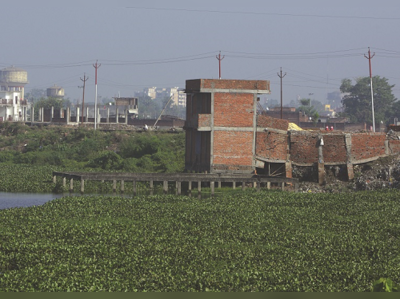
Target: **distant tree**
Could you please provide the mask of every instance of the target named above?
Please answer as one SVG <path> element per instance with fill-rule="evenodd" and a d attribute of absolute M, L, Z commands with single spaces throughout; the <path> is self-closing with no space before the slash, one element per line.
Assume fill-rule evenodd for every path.
<path fill-rule="evenodd" d="M 301 106 L 295 110 L 301 112 L 302 112 L 312 119 L 311 120 L 315 123 L 318 121 L 319 115 L 318 111 L 311 105 L 311 99 L 300 99 L 300 102 Z M 317 102 L 319 103 L 318 100 Z"/>
<path fill-rule="evenodd" d="M 340 88 L 341 92 L 345 94 L 342 100 L 342 102 L 344 109 L 343 116 L 349 117 L 352 122 L 365 122 L 371 124 L 372 120 L 371 90 L 369 77 L 363 77 L 357 79 L 355 84 L 353 85 L 351 79 L 343 79 Z M 389 85 L 388 79 L 377 76 L 373 76 L 374 106 L 375 122 L 379 122 L 381 121 L 386 122 L 392 111 L 393 105 L 397 99 L 394 96 L 392 90 L 395 85 Z"/>
<path fill-rule="evenodd" d="M 138 99 L 139 118 L 157 118 L 161 112 L 161 103 L 158 101 L 154 100 L 147 96 L 143 96 Z"/>
<path fill-rule="evenodd" d="M 34 104 L 35 114 L 35 118 L 37 118 L 39 114 L 39 110 L 40 108 L 51 109 L 53 106 L 54 108 L 55 109 L 60 109 L 64 108 L 64 100 L 62 99 L 55 98 L 51 97 L 45 98 L 43 97 L 37 101 L 36 100 Z"/>
<path fill-rule="evenodd" d="M 31 102 L 34 102 L 46 97 L 46 90 L 42 89 L 32 89 L 32 90 L 26 93 L 24 98 Z"/>

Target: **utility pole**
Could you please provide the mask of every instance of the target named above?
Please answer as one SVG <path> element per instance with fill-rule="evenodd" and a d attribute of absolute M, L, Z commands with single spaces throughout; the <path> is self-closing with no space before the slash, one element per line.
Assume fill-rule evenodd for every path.
<path fill-rule="evenodd" d="M 98 69 L 101 65 L 100 63 L 99 65 L 96 59 L 96 63 L 92 65 L 95 69 L 95 113 L 94 122 L 95 122 L 94 126 L 94 130 L 96 130 L 97 118 L 97 73 Z"/>
<path fill-rule="evenodd" d="M 221 79 L 221 62 L 224 58 L 225 57 L 224 55 L 221 59 L 221 52 L 220 50 L 219 55 L 216 56 L 216 57 L 219 62 L 219 79 Z"/>
<path fill-rule="evenodd" d="M 375 56 L 375 52 L 371 57 L 371 52 L 369 46 L 368 49 L 368 55 L 367 57 L 364 53 L 364 57 L 368 59 L 369 61 L 369 66 L 370 80 L 371 94 L 372 112 L 373 130 L 374 133 L 375 131 L 375 125 L 374 108 L 374 102 L 373 89 L 372 72 L 371 59 Z"/>
<path fill-rule="evenodd" d="M 283 76 L 282 71 L 282 66 L 280 69 L 280 73 L 278 73 L 278 77 L 280 78 L 280 82 L 281 90 L 280 89 L 281 97 L 281 119 L 283 119 L 283 81 L 282 79 L 286 76 L 286 72 Z"/>
<path fill-rule="evenodd" d="M 82 78 L 84 79 L 80 78 L 82 82 L 83 81 L 83 94 L 82 109 L 81 124 L 83 124 L 84 114 L 84 105 L 85 89 L 85 85 L 86 81 L 90 78 L 88 76 L 87 78 L 84 72 L 84 78 Z"/>

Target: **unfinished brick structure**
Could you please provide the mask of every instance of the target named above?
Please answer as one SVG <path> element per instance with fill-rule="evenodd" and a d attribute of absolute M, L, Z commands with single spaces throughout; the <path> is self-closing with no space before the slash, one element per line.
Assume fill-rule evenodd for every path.
<path fill-rule="evenodd" d="M 187 171 L 217 173 L 215 172 L 250 173 L 256 169 L 255 155 L 256 147 L 255 143 L 257 127 L 257 95 L 262 94 L 268 94 L 270 90 L 269 81 L 229 80 L 220 80 L 199 79 L 186 81 L 187 111 L 185 128 L 186 132 L 186 146 L 185 167 Z"/>
<path fill-rule="evenodd" d="M 332 132 L 318 131 L 288 131 L 289 122 L 264 115 L 256 116 L 257 94 L 269 93 L 269 81 L 223 80 L 209 80 L 201 79 L 186 81 L 187 105 L 187 119 L 185 124 L 186 136 L 186 150 L 185 165 L 187 171 L 218 173 L 249 173 L 254 172 L 291 178 L 293 165 L 303 167 L 318 167 L 318 183 L 323 184 L 325 180 L 325 166 L 345 166 L 349 180 L 353 178 L 353 165 L 366 163 L 391 154 L 400 153 L 400 140 L 391 140 L 383 133 L 351 133 L 336 131 Z"/>

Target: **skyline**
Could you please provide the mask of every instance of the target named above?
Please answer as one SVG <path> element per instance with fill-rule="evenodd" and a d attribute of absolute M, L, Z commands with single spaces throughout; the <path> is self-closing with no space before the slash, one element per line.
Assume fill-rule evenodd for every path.
<path fill-rule="evenodd" d="M 3 40 L 12 41 L 12 46 L 4 47 L 0 67 L 4 68 L 13 65 L 28 72 L 27 92 L 33 89 L 45 89 L 57 84 L 65 89 L 66 97 L 73 101 L 82 97 L 81 80 L 85 73 L 90 79 L 86 82 L 85 101 L 94 101 L 94 64 L 97 59 L 101 66 L 98 71 L 98 96 L 110 98 L 117 95 L 131 96 L 147 87 L 185 87 L 185 81 L 192 79 L 218 79 L 218 55 L 221 50 L 222 57 L 222 79 L 270 80 L 271 92 L 267 99 L 280 100 L 280 79 L 278 75 L 281 67 L 286 76 L 283 80 L 283 96 L 285 105 L 299 97 L 325 101 L 327 93 L 339 90 L 341 79 L 369 76 L 368 60 L 364 58 L 369 46 L 375 55 L 372 61 L 372 74 L 388 78 L 396 97 L 400 99 L 400 64 L 399 42 L 395 37 L 400 18 L 396 15 L 400 4 L 394 1 L 381 1 L 378 5 L 371 1 L 354 1 L 350 4 L 336 2 L 327 6 L 315 1 L 282 1 L 277 5 L 261 1 L 204 1 L 200 3 L 189 1 L 124 1 L 72 1 L 65 3 L 50 1 L 25 1 L 4 4 L 5 11 L 18 11 L 18 23 L 12 14 L 7 14 L 4 21 L 12 26 L 4 33 Z"/>

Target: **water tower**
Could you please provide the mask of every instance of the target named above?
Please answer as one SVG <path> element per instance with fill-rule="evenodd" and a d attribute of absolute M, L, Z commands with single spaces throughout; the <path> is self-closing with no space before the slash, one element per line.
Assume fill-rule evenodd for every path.
<path fill-rule="evenodd" d="M 21 92 L 21 99 L 24 99 L 24 88 L 27 83 L 28 83 L 27 76 L 27 71 L 24 70 L 19 68 L 15 68 L 14 66 L 10 66 L 12 67 L 5 68 L 0 71 L 0 82 L 1 90 L 4 91 L 8 91 L 12 92 L 14 91 Z"/>
<path fill-rule="evenodd" d="M 64 89 L 56 85 L 52 86 L 54 87 L 47 88 L 47 97 L 56 98 L 60 100 L 62 100 L 63 99 L 65 94 Z"/>

